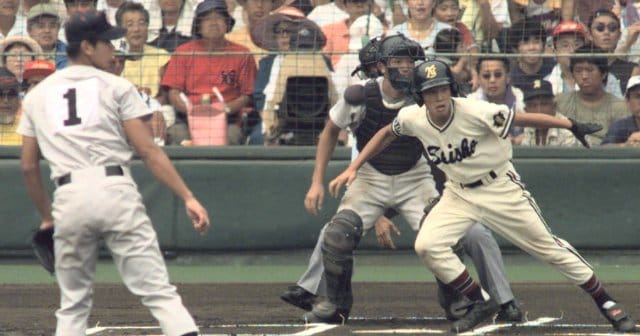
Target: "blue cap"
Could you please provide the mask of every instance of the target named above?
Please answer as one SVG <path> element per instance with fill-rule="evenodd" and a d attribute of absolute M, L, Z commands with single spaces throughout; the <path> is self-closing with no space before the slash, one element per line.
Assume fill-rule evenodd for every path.
<path fill-rule="evenodd" d="M 126 29 L 119 27 L 112 26 L 107 20 L 105 13 L 101 11 L 90 10 L 78 12 L 71 16 L 71 17 L 65 25 L 65 31 L 67 42 L 79 42 L 93 38 L 99 40 L 108 41 L 118 39 L 122 37 L 126 34 Z"/>
<path fill-rule="evenodd" d="M 192 36 L 201 37 L 198 28 L 198 22 L 201 17 L 210 12 L 214 11 L 224 16 L 227 20 L 228 25 L 227 32 L 231 31 L 235 23 L 235 19 L 229 14 L 227 6 L 225 0 L 204 0 L 196 7 L 194 19 L 192 23 Z"/>

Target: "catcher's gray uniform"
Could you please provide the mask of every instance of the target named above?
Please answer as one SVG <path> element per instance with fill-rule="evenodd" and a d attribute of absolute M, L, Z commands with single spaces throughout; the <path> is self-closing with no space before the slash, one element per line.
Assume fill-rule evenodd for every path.
<path fill-rule="evenodd" d="M 51 176 L 57 187 L 54 194 L 53 215 L 55 226 L 55 272 L 61 292 L 61 307 L 56 313 L 57 321 L 56 336 L 84 335 L 92 302 L 92 284 L 98 252 L 98 240 L 103 239 L 111 252 L 118 271 L 129 290 L 142 298 L 142 302 L 159 322 L 165 335 L 181 335 L 198 330 L 194 321 L 183 305 L 175 287 L 170 284 L 156 235 L 128 167 L 132 155 L 121 122 L 151 113 L 132 84 L 124 79 L 89 66 L 72 65 L 49 76 L 28 94 L 23 103 L 24 110 L 18 132 L 26 136 L 37 138 L 41 151 L 51 166 Z"/>
<path fill-rule="evenodd" d="M 356 212 L 362 219 L 364 233 L 371 229 L 379 217 L 389 208 L 393 208 L 402 214 L 414 231 L 418 231 L 424 216 L 423 210 L 429 199 L 438 196 L 433 177 L 425 158 L 420 158 L 413 168 L 403 173 L 396 175 L 385 175 L 366 162 L 358 172 L 358 178 L 349 186 L 337 210 L 350 209 Z M 490 231 L 480 224 L 475 224 L 467 232 L 460 242 L 466 252 L 471 257 L 478 272 L 483 286 L 498 303 L 510 302 L 514 297 L 506 277 L 500 250 Z M 324 272 L 321 248 L 325 230 L 322 229 L 306 270 L 296 284 L 315 295 L 326 296 L 326 289 L 323 276 Z M 349 105 L 343 96 L 330 111 L 330 118 L 340 128 L 350 128 L 355 131 L 366 114 L 366 103 L 355 106 Z M 391 104 L 381 89 L 382 102 L 387 108 L 396 109 L 413 104 L 409 97 Z M 382 84 L 383 76 L 376 79 L 379 88 Z"/>

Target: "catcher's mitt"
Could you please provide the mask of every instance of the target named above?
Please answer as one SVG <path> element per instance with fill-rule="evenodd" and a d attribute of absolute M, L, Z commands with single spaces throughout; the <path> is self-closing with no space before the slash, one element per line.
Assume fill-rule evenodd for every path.
<path fill-rule="evenodd" d="M 54 263 L 55 265 L 54 250 L 54 244 L 53 240 L 54 228 L 50 226 L 50 228 L 38 230 L 33 236 L 32 241 L 32 245 L 34 252 L 40 263 L 49 273 L 53 274 L 55 270 Z"/>
<path fill-rule="evenodd" d="M 590 148 L 590 146 L 586 139 L 586 135 L 592 134 L 597 132 L 603 129 L 602 125 L 594 123 L 582 123 L 575 120 L 571 118 L 569 118 L 572 124 L 570 130 L 574 135 L 586 148 Z"/>

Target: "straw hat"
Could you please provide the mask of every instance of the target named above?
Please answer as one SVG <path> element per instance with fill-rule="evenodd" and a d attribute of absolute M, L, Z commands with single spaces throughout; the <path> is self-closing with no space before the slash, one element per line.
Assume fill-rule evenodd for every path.
<path fill-rule="evenodd" d="M 320 27 L 312 21 L 306 18 L 300 10 L 294 7 L 288 6 L 283 6 L 261 19 L 251 30 L 251 37 L 254 44 L 263 49 L 271 51 L 277 51 L 278 47 L 274 30 L 279 23 L 286 22 L 290 23 L 292 50 L 303 49 L 310 49 L 317 50 L 322 49 L 326 43 L 326 39 Z"/>

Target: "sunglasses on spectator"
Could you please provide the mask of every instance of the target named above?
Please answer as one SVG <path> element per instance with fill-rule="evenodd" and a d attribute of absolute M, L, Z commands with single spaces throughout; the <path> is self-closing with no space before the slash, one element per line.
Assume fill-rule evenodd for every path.
<path fill-rule="evenodd" d="M 609 32 L 614 32 L 618 31 L 619 28 L 619 24 L 615 22 L 611 22 L 607 24 L 603 23 L 599 23 L 597 24 L 593 27 L 596 31 L 600 32 L 604 32 L 606 28 Z"/>
<path fill-rule="evenodd" d="M 484 73 L 481 75 L 483 79 L 487 80 L 491 79 L 492 76 L 497 79 L 499 79 L 503 77 L 504 73 L 502 72 L 493 72 L 495 73 L 487 72 L 489 73 Z"/>
<path fill-rule="evenodd" d="M 274 34 L 279 35 L 287 34 L 291 34 L 292 33 L 290 29 L 284 28 L 277 28 L 273 30 Z"/>

